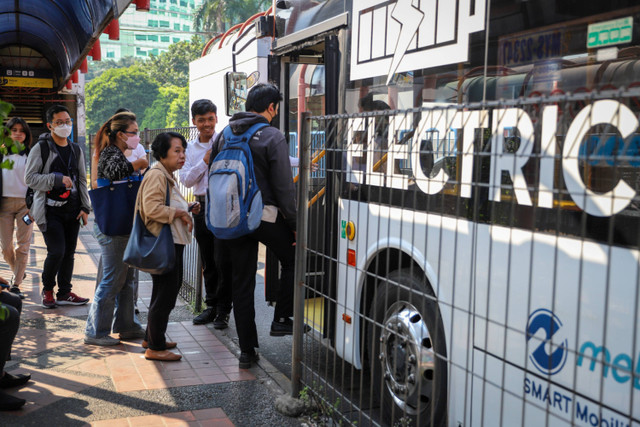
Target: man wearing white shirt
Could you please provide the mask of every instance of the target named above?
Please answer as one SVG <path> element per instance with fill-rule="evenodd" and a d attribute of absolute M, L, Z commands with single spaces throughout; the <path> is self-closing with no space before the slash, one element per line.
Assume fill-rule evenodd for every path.
<path fill-rule="evenodd" d="M 205 215 L 206 194 L 208 186 L 208 168 L 211 152 L 211 146 L 216 137 L 215 128 L 217 121 L 217 108 L 210 100 L 201 99 L 194 102 L 191 107 L 192 121 L 198 131 L 198 136 L 189 142 L 187 147 L 185 164 L 179 172 L 180 181 L 187 187 L 193 188 L 193 193 L 201 206 L 200 213 L 193 215 L 194 221 L 195 238 L 199 246 L 202 263 L 206 294 L 205 300 L 207 307 L 200 315 L 193 319 L 193 324 L 205 324 L 213 321 L 215 329 L 224 329 L 228 327 L 229 312 L 231 311 L 231 271 L 221 262 L 216 263 L 214 256 L 215 237 L 206 226 Z"/>

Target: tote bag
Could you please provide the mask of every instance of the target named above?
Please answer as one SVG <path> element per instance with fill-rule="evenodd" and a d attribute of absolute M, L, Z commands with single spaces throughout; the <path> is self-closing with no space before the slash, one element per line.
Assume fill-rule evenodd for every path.
<path fill-rule="evenodd" d="M 140 215 L 137 205 L 133 227 L 124 253 L 123 262 L 129 265 L 147 273 L 159 275 L 171 270 L 175 264 L 175 249 L 171 229 L 169 224 L 164 224 L 160 233 L 157 237 L 150 232 L 146 227 Z M 170 189 L 167 181 L 167 188 L 166 205 L 170 206 Z"/>
<path fill-rule="evenodd" d="M 130 235 L 132 229 L 134 217 L 136 198 L 141 182 L 138 180 L 128 180 L 123 182 L 111 183 L 107 185 L 90 190 L 89 194 L 93 208 L 96 222 L 101 232 L 108 236 Z"/>

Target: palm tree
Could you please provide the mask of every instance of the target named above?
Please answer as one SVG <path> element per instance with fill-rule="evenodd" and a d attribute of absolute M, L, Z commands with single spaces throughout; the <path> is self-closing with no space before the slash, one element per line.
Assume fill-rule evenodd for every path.
<path fill-rule="evenodd" d="M 272 2 L 269 0 L 205 0 L 199 7 L 194 14 L 193 22 L 194 26 L 197 31 L 216 33 L 223 32 L 234 24 L 242 22 L 254 14 L 267 9 Z"/>

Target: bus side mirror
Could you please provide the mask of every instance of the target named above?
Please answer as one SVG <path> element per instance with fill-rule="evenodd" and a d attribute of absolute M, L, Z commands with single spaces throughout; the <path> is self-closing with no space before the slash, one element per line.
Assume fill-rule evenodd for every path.
<path fill-rule="evenodd" d="M 226 83 L 225 86 L 226 112 L 226 116 L 231 116 L 236 113 L 245 111 L 245 105 L 248 91 L 247 82 L 247 77 L 246 73 L 236 72 L 227 72 L 225 78 Z"/>

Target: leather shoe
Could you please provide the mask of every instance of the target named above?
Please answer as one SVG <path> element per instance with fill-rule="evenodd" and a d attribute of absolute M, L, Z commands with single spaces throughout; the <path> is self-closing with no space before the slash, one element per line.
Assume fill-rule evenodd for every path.
<path fill-rule="evenodd" d="M 253 363 L 257 363 L 259 359 L 259 357 L 258 353 L 254 350 L 253 350 L 249 352 L 241 352 L 239 359 L 239 368 L 242 369 L 249 369 Z"/>
<path fill-rule="evenodd" d="M 0 388 L 4 389 L 8 388 L 17 387 L 26 384 L 31 378 L 31 374 L 21 374 L 13 375 L 5 371 L 5 375 L 0 378 Z"/>
<path fill-rule="evenodd" d="M 165 349 L 171 349 L 176 347 L 177 345 L 177 343 L 176 342 L 172 342 L 166 341 L 165 344 Z M 145 340 L 143 340 L 142 343 L 142 347 L 146 349 L 148 348 L 148 342 Z"/>
<path fill-rule="evenodd" d="M 289 318 L 285 318 L 283 322 L 277 321 L 272 321 L 270 332 L 270 336 L 284 336 L 293 334 L 293 321 Z M 307 333 L 311 330 L 310 326 L 305 324 L 303 329 L 303 333 Z"/>
<path fill-rule="evenodd" d="M 193 324 L 196 325 L 202 325 L 213 322 L 216 316 L 216 312 L 215 308 L 211 307 L 207 307 L 202 313 L 193 319 Z"/>
<path fill-rule="evenodd" d="M 156 351 L 156 350 L 147 349 L 145 352 L 145 357 L 147 360 L 168 361 L 179 361 L 182 357 L 181 355 L 171 352 L 167 350 Z"/>
<path fill-rule="evenodd" d="M 10 411 L 20 409 L 26 403 L 25 399 L 19 398 L 3 392 L 0 392 L 0 411 Z"/>
<path fill-rule="evenodd" d="M 214 329 L 221 330 L 228 328 L 229 314 L 230 313 L 218 313 L 215 318 L 213 322 Z"/>

